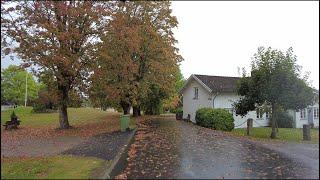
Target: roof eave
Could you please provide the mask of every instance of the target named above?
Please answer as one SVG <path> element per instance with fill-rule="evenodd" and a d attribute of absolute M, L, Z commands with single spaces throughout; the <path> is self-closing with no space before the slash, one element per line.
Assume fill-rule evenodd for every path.
<path fill-rule="evenodd" d="M 206 85 L 198 78 L 193 74 L 187 79 L 187 80 L 183 86 L 179 91 L 179 92 L 181 95 L 186 86 L 190 81 L 192 78 L 194 79 L 201 85 L 210 93 L 212 93 L 212 89 L 211 89 Z"/>

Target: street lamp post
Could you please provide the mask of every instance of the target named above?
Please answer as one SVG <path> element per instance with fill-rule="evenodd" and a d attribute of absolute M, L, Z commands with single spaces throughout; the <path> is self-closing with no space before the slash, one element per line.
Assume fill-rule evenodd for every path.
<path fill-rule="evenodd" d="M 26 71 L 26 83 L 25 96 L 25 108 L 27 104 L 27 77 L 28 73 Z"/>

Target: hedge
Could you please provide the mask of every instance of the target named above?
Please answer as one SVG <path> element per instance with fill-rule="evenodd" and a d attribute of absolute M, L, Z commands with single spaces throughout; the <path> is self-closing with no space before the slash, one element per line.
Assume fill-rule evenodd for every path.
<path fill-rule="evenodd" d="M 277 120 L 278 127 L 281 128 L 293 128 L 294 126 L 294 124 L 293 117 L 292 117 L 287 113 L 284 111 L 280 111 L 279 113 L 278 111 L 276 122 Z"/>
<path fill-rule="evenodd" d="M 221 109 L 205 108 L 201 108 L 197 110 L 195 120 L 196 118 L 196 124 L 197 124 L 204 127 L 211 128 L 215 130 L 232 131 L 230 130 L 234 129 L 234 120 L 232 114 L 230 114 L 227 110 Z"/>

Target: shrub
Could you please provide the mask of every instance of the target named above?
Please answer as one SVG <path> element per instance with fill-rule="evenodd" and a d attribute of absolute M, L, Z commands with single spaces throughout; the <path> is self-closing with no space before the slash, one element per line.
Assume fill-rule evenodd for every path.
<path fill-rule="evenodd" d="M 11 120 L 18 117 L 16 115 L 15 112 L 16 111 L 13 111 L 10 116 Z"/>
<path fill-rule="evenodd" d="M 232 114 L 231 114 L 226 110 L 222 109 L 202 108 L 196 111 L 196 123 L 201 126 L 214 129 L 216 130 L 231 131 L 233 128 L 234 130 L 234 120 Z"/>
<path fill-rule="evenodd" d="M 180 107 L 181 108 L 177 108 L 175 112 L 176 114 L 176 119 L 178 120 L 182 120 L 183 118 L 183 109 Z"/>
<path fill-rule="evenodd" d="M 36 102 L 38 103 L 34 103 L 33 106 L 32 112 L 37 113 L 45 113 L 56 112 L 57 110 L 57 108 L 56 107 L 52 108 L 50 108 L 46 105 L 41 103 Z"/>
<path fill-rule="evenodd" d="M 175 113 L 178 114 L 183 114 L 183 110 L 182 107 L 178 107 L 180 108 L 175 109 Z"/>
<path fill-rule="evenodd" d="M 58 96 L 56 92 L 54 91 L 49 91 L 48 88 L 42 88 L 38 93 L 38 98 L 34 101 L 33 106 L 33 112 L 40 113 L 55 112 L 53 111 L 57 110 L 58 104 Z"/>
<path fill-rule="evenodd" d="M 33 106 L 32 112 L 37 113 L 39 113 L 46 112 L 46 108 L 44 104 L 36 103 L 34 103 Z"/>
<path fill-rule="evenodd" d="M 201 108 L 196 111 L 196 115 L 195 120 L 196 118 L 196 124 L 197 124 L 204 127 L 212 128 L 212 119 L 208 118 L 208 114 L 214 109 L 210 108 Z"/>
<path fill-rule="evenodd" d="M 287 113 L 284 111 L 280 111 L 279 113 L 278 111 L 277 119 L 277 123 L 279 128 L 293 128 L 294 124 L 293 118 Z"/>

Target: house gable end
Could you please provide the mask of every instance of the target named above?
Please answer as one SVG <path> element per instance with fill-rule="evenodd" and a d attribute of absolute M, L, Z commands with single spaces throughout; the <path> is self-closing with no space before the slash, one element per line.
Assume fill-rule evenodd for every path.
<path fill-rule="evenodd" d="M 193 79 L 195 81 L 199 84 L 206 90 L 210 93 L 213 91 L 199 79 L 194 75 L 192 74 L 187 80 L 183 86 L 180 90 L 179 93 L 182 94 L 183 94 L 184 90 L 187 88 L 191 81 L 192 83 Z"/>

